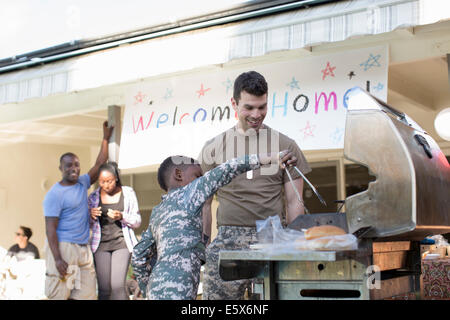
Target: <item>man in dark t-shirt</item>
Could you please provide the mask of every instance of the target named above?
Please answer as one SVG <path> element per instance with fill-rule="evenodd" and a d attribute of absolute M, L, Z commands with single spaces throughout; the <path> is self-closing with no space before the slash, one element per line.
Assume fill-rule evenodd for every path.
<path fill-rule="evenodd" d="M 16 233 L 16 244 L 9 248 L 8 253 L 11 256 L 15 256 L 18 261 L 24 260 L 30 257 L 34 259 L 39 259 L 40 257 L 39 252 L 37 248 L 34 244 L 29 241 L 32 235 L 32 231 L 29 227 L 20 226 L 18 231 Z"/>

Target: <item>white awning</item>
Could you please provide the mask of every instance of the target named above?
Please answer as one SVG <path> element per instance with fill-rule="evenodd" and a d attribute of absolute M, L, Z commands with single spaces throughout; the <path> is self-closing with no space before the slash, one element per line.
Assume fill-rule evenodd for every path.
<path fill-rule="evenodd" d="M 434 23 L 450 18 L 449 2 L 445 0 L 355 0 L 353 1 L 342 1 L 241 22 L 149 40 L 105 50 L 18 71 L 11 72 L 0 75 L 0 104 L 16 103 L 30 99 L 106 86 L 114 84 L 130 82 L 146 78 L 204 67 L 224 64 L 236 59 L 258 57 L 276 51 L 306 49 L 319 44 L 342 41 L 350 38 L 385 33 L 401 28 L 405 28 Z"/>

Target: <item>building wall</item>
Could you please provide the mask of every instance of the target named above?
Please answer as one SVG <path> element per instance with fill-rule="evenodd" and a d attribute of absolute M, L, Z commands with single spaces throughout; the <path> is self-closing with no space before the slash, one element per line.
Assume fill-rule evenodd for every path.
<path fill-rule="evenodd" d="M 43 213 L 42 202 L 47 191 L 62 178 L 58 168 L 59 157 L 64 153 L 69 151 L 77 154 L 81 162 L 81 174 L 87 173 L 90 167 L 91 151 L 89 147 L 78 147 L 58 145 L 23 143 L 0 147 L 0 186 L 0 219 L 1 223 L 0 234 L 0 246 L 7 249 L 14 244 L 15 237 L 14 233 L 21 225 L 29 227 L 34 231 L 31 241 L 37 246 L 42 257 L 45 238 L 45 225 Z"/>

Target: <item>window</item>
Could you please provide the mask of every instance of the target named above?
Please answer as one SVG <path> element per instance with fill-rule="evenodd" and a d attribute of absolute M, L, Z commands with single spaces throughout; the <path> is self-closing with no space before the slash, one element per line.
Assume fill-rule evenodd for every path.
<path fill-rule="evenodd" d="M 307 178 L 326 202 L 327 206 L 325 206 L 321 203 L 308 184 L 304 181 L 303 193 L 303 197 L 306 207 L 310 213 L 329 213 L 338 211 L 336 202 L 338 193 L 337 190 L 337 167 L 335 162 L 326 162 L 324 163 L 310 163 L 312 171 L 305 176 Z"/>
<path fill-rule="evenodd" d="M 345 169 L 346 183 L 345 187 L 346 189 L 346 195 L 347 197 L 354 194 L 367 190 L 369 182 L 376 180 L 376 177 L 369 174 L 367 167 L 361 165 L 355 164 L 349 164 L 345 165 Z"/>
<path fill-rule="evenodd" d="M 165 193 L 159 186 L 157 179 L 157 172 L 148 172 L 150 173 L 145 173 L 122 175 L 121 177 L 123 185 L 126 185 L 132 187 L 136 193 L 142 220 L 140 228 L 135 229 L 135 234 L 139 235 L 148 228 L 150 218 L 153 207 L 160 203 L 161 197 Z"/>
<path fill-rule="evenodd" d="M 306 182 L 304 184 L 303 196 L 305 204 L 310 213 L 330 213 L 339 211 L 342 204 L 337 202 L 344 200 L 348 196 L 367 190 L 369 182 L 376 180 L 376 177 L 369 174 L 367 167 L 355 163 L 345 164 L 341 174 L 339 168 L 341 161 L 328 161 L 326 162 L 320 162 L 310 163 L 312 171 L 306 176 L 326 202 L 327 206 L 322 205 L 318 198 Z M 340 181 L 344 181 L 345 175 L 345 183 Z"/>

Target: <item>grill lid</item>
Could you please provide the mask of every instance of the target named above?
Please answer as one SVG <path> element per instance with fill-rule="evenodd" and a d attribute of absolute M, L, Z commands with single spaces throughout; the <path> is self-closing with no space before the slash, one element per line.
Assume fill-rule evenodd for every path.
<path fill-rule="evenodd" d="M 433 138 L 424 131 L 420 126 L 404 113 L 398 111 L 356 86 L 349 93 L 344 148 L 344 155 L 347 159 L 368 167 L 369 173 L 377 178 L 374 182 L 370 182 L 367 190 L 349 197 L 345 201 L 349 232 L 354 232 L 362 227 L 369 226 L 373 227 L 367 236 L 376 237 L 387 237 L 397 239 L 420 240 L 428 235 L 450 233 L 450 167 L 446 158 Z"/>

